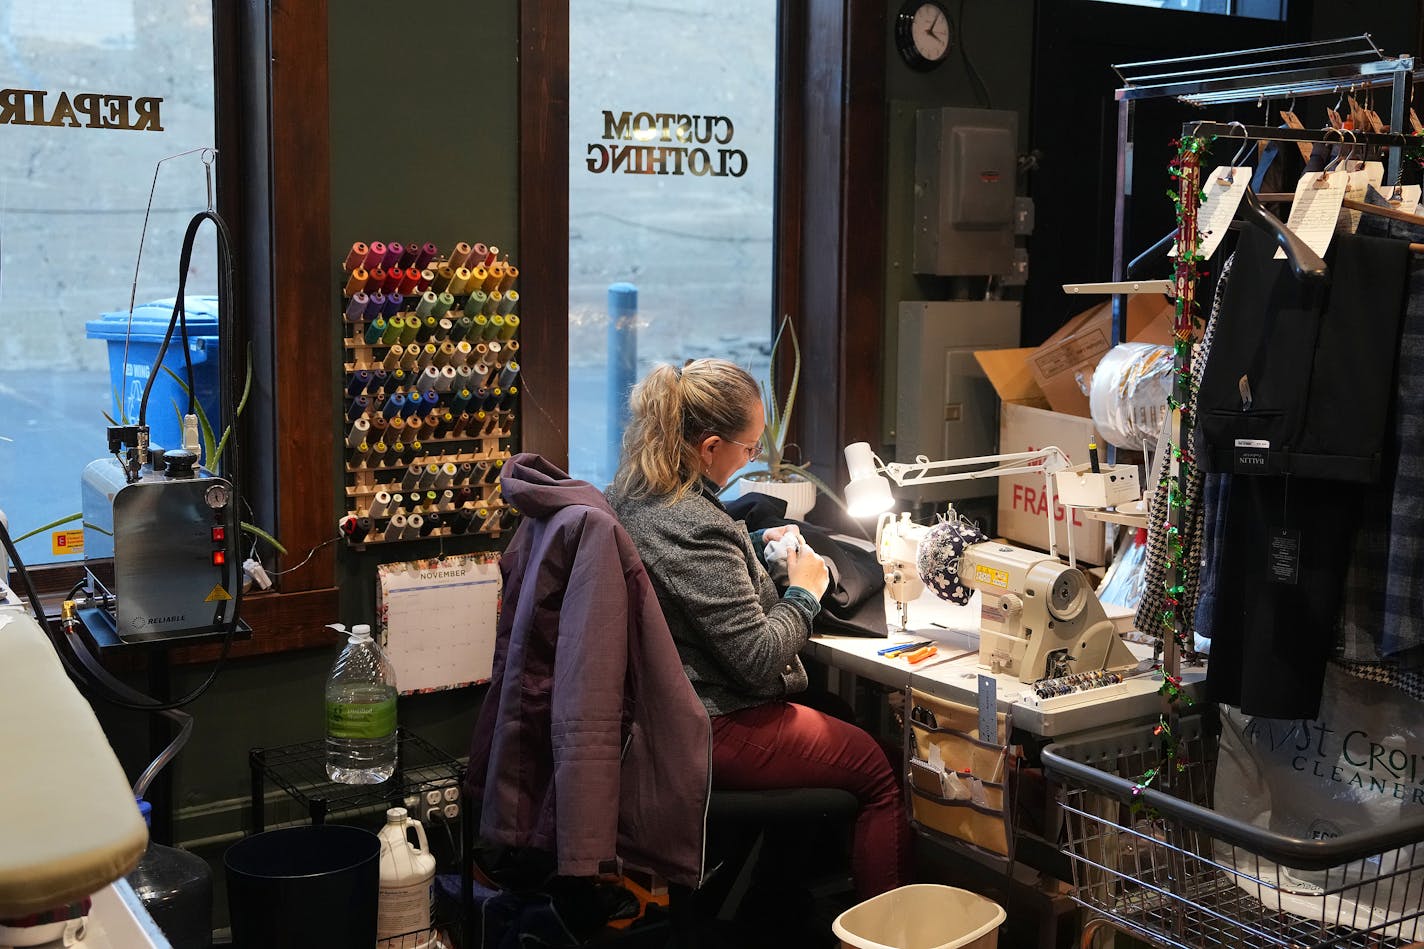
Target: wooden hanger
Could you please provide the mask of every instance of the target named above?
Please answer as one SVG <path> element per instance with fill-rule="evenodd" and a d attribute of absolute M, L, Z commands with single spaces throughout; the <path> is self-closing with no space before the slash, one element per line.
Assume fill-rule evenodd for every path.
<path fill-rule="evenodd" d="M 1348 209 L 1391 219 L 1424 227 L 1424 216 L 1403 212 L 1393 208 L 1389 208 L 1363 202 L 1346 199 L 1341 205 Z M 1294 200 L 1294 193 L 1267 193 L 1258 195 L 1261 202 L 1275 202 L 1288 203 Z M 1409 246 L 1413 253 L 1424 253 L 1424 243 L 1411 242 Z"/>

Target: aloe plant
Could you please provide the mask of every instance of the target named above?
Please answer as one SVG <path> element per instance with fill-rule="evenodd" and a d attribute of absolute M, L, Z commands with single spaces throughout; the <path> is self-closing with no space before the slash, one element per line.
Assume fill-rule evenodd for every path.
<path fill-rule="evenodd" d="M 761 477 L 771 481 L 791 481 L 799 477 L 811 482 L 821 492 L 843 507 L 841 499 L 831 487 L 809 470 L 809 463 L 803 460 L 794 463 L 787 460 L 787 449 L 800 447 L 793 443 L 787 444 L 791 417 L 795 405 L 801 371 L 801 354 L 797 333 L 789 315 L 784 315 L 771 349 L 768 379 L 761 387 L 765 426 L 762 436 L 764 451 L 764 465 L 741 475 L 752 480 Z M 793 359 L 791 380 L 783 402 L 779 399 L 776 379 L 778 359 L 783 340 L 789 340 Z"/>
<path fill-rule="evenodd" d="M 231 425 L 224 431 L 221 438 L 217 438 L 200 401 L 194 399 L 194 411 L 198 420 L 202 442 L 204 465 L 210 470 L 216 470 L 231 434 Z M 243 531 L 266 542 L 284 555 L 289 552 L 272 534 L 257 526 L 245 521 L 239 521 L 240 526 Z M 55 528 L 82 519 L 82 513 L 74 513 L 31 530 L 14 539 L 16 543 Z M 243 392 L 234 414 L 234 419 L 239 418 L 245 408 L 251 391 L 252 373 L 250 346 Z M 162 369 L 170 375 L 185 394 L 191 395 L 191 391 L 183 378 L 165 364 Z M 174 401 L 173 408 L 178 417 L 181 429 L 183 414 L 181 408 Z M 111 425 L 116 424 L 108 413 L 102 413 Z M 85 521 L 83 527 L 103 530 Z M 127 425 L 127 417 L 120 404 L 120 413 Z M 115 403 L 119 405 L 118 392 L 114 390 Z"/>

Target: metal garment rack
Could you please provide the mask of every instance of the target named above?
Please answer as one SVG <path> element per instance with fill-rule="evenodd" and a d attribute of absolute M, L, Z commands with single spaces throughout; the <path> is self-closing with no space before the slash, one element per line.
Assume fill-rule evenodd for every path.
<path fill-rule="evenodd" d="M 1387 56 L 1367 33 L 1351 37 L 1246 50 L 1113 65 L 1123 85 L 1114 94 L 1118 103 L 1117 158 L 1112 282 L 1127 280 L 1126 213 L 1132 195 L 1131 166 L 1133 118 L 1138 102 L 1169 97 L 1198 107 L 1280 99 L 1304 98 L 1377 88 L 1390 90 L 1390 128 L 1397 131 L 1403 127 L 1414 80 L 1413 56 Z M 1323 132 L 1256 127 L 1254 138 L 1294 141 L 1322 141 Z M 1378 136 L 1356 133 L 1357 143 L 1366 145 L 1367 139 L 1388 138 L 1389 142 L 1369 143 L 1390 146 L 1389 181 L 1395 181 L 1400 170 L 1402 135 Z M 1123 341 L 1126 325 L 1126 296 L 1120 293 L 1113 296 L 1113 344 Z M 1225 124 L 1200 122 L 1197 134 L 1227 136 Z M 1238 126 L 1232 126 L 1235 138 L 1242 138 Z"/>

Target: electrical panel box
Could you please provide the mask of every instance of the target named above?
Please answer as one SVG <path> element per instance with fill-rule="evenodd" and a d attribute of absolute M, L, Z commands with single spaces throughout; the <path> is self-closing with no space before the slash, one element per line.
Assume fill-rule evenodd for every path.
<path fill-rule="evenodd" d="M 998 440 L 998 396 L 974 358 L 975 351 L 1018 347 L 1020 335 L 1020 304 L 1010 301 L 902 301 L 899 306 L 895 460 L 911 464 L 919 454 L 935 461 L 995 454 Z M 996 496 L 999 480 L 986 478 L 900 489 L 900 496 L 920 502 Z"/>
<path fill-rule="evenodd" d="M 916 143 L 913 268 L 916 273 L 938 275 L 1006 275 L 1012 272 L 1016 221 L 1015 194 L 1017 171 L 1018 115 L 1011 111 L 952 108 L 918 110 L 916 118 Z"/>

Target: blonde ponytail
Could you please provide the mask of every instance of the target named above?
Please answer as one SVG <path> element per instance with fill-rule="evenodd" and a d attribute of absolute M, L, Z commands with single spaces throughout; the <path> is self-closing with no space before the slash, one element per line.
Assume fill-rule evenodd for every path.
<path fill-rule="evenodd" d="M 614 491 L 629 497 L 665 497 L 670 504 L 686 496 L 702 476 L 699 443 L 710 434 L 727 438 L 751 425 L 754 412 L 760 411 L 760 389 L 752 376 L 737 365 L 721 359 L 697 359 L 678 369 L 665 363 L 654 368 L 630 393 L 631 416 L 623 441 L 621 464 L 613 482 Z"/>

